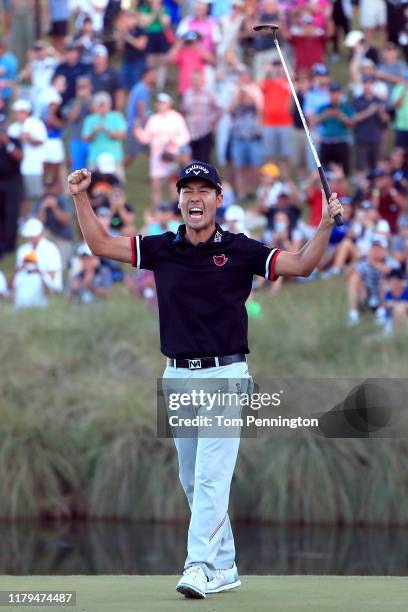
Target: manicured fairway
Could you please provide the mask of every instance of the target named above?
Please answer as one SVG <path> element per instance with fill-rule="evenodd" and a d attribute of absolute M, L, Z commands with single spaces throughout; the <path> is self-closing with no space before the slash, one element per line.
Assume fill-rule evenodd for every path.
<path fill-rule="evenodd" d="M 174 592 L 178 576 L 30 576 L 26 577 L 0 576 L 0 590 L 77 590 L 77 603 L 76 607 L 36 606 L 32 608 L 25 606 L 1 606 L 0 610 L 26 610 L 30 609 L 54 611 L 63 610 L 81 612 L 123 612 L 152 611 L 169 612 L 176 611 L 229 612 L 236 611 L 255 612 L 259 611 L 280 612 L 359 612 L 370 611 L 387 612 L 398 611 L 405 612 L 408 608 L 408 578 L 398 577 L 347 577 L 325 576 L 246 576 L 241 578 L 242 587 L 232 592 L 209 596 L 204 600 L 188 600 Z"/>

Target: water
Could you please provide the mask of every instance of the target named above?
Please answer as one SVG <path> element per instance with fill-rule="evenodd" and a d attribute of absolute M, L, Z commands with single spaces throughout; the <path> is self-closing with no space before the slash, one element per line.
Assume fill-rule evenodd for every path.
<path fill-rule="evenodd" d="M 185 563 L 187 526 L 101 522 L 41 523 L 30 522 L 0 523 L 0 574 L 36 575 L 101 574 L 179 574 Z M 285 575 L 298 574 L 343 575 L 408 575 L 408 528 L 362 528 L 298 527 L 265 526 L 234 524 L 238 568 L 241 574 L 266 574 Z"/>

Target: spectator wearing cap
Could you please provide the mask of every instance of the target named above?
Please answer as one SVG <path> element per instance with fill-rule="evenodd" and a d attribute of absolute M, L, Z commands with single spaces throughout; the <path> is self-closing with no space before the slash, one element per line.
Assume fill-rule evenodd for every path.
<path fill-rule="evenodd" d="M 321 134 L 321 127 L 316 121 L 318 113 L 321 107 L 330 103 L 330 94 L 329 89 L 331 81 L 331 77 L 327 67 L 323 64 L 315 64 L 312 68 L 312 87 L 306 92 L 304 102 L 304 110 L 306 118 L 310 127 L 312 138 L 317 147 L 319 143 Z"/>
<path fill-rule="evenodd" d="M 138 120 L 136 120 L 134 132 L 140 142 L 150 146 L 149 163 L 149 175 L 151 182 L 151 193 L 153 206 L 156 210 L 162 201 L 162 182 L 167 180 L 172 199 L 178 200 L 177 192 L 173 178 L 173 170 L 174 164 L 179 159 L 181 154 L 188 155 L 185 148 L 190 142 L 190 135 L 184 117 L 178 112 L 173 109 L 173 99 L 167 94 L 162 92 L 157 95 L 157 111 L 150 116 L 145 126 L 141 127 Z"/>
<path fill-rule="evenodd" d="M 60 293 L 63 287 L 62 266 L 62 262 L 60 253 L 56 245 L 44 236 L 44 225 L 39 219 L 31 218 L 24 223 L 21 230 L 21 236 L 27 240 L 17 249 L 16 258 L 16 265 L 18 270 L 22 266 L 25 256 L 34 250 L 38 258 L 38 267 L 42 275 L 44 281 L 50 291 Z"/>
<path fill-rule="evenodd" d="M 92 53 L 94 48 L 100 41 L 100 36 L 94 29 L 93 19 L 88 15 L 84 15 L 80 28 L 73 36 L 73 42 L 80 47 L 80 58 L 81 62 L 89 66 L 92 64 L 93 57 Z"/>
<path fill-rule="evenodd" d="M 334 263 L 343 242 L 347 237 L 352 226 L 353 218 L 353 207 L 351 198 L 347 196 L 344 196 L 339 199 L 343 207 L 343 225 L 339 226 L 335 225 L 331 233 L 327 250 L 325 255 L 319 265 L 319 270 L 327 270 L 322 273 L 322 278 L 329 278 L 340 274 L 340 270 Z"/>
<path fill-rule="evenodd" d="M 262 131 L 264 155 L 266 160 L 274 161 L 281 160 L 282 173 L 287 174 L 289 162 L 292 153 L 293 135 L 293 127 L 292 98 L 289 85 L 281 63 L 279 59 L 274 59 L 267 69 L 264 79 L 261 81 L 260 86 L 264 95 L 263 106 L 261 110 L 262 114 Z"/>
<path fill-rule="evenodd" d="M 11 284 L 14 297 L 14 307 L 18 309 L 23 308 L 43 308 L 48 306 L 47 294 L 49 291 L 48 286 L 45 280 L 44 274 L 39 265 L 39 258 L 36 251 L 29 251 L 24 256 L 21 262 L 11 280 Z"/>
<path fill-rule="evenodd" d="M 371 197 L 373 204 L 377 209 L 382 219 L 385 219 L 389 224 L 392 233 L 396 234 L 398 230 L 398 219 L 401 214 L 407 212 L 407 194 L 406 190 L 402 184 L 395 184 L 392 176 L 390 173 L 380 169 L 376 169 L 372 174 L 372 182 Z"/>
<path fill-rule="evenodd" d="M 388 335 L 393 332 L 394 327 L 401 327 L 407 325 L 408 317 L 408 292 L 407 277 L 399 270 L 391 270 L 386 279 L 386 290 L 384 296 L 384 304 L 386 311 L 385 333 Z"/>
<path fill-rule="evenodd" d="M 111 99 L 112 108 L 118 111 L 123 111 L 125 98 L 124 91 L 121 85 L 119 75 L 116 69 L 109 65 L 109 58 L 107 49 L 104 45 L 98 44 L 93 48 L 93 62 L 90 74 L 93 93 L 106 92 L 110 95 Z"/>
<path fill-rule="evenodd" d="M 112 274 L 108 267 L 102 264 L 100 258 L 93 255 L 86 243 L 82 243 L 78 248 L 77 253 L 79 260 L 77 268 L 70 278 L 68 290 L 70 301 L 76 300 L 80 303 L 84 304 L 92 302 L 97 298 L 106 298 L 111 294 L 112 288 Z"/>
<path fill-rule="evenodd" d="M 281 184 L 279 188 L 275 193 L 276 200 L 274 205 L 268 207 L 266 211 L 267 223 L 267 229 L 269 233 L 264 239 L 270 240 L 270 231 L 272 231 L 275 223 L 275 218 L 277 214 L 281 212 L 285 213 L 289 221 L 290 231 L 296 230 L 301 211 L 301 203 L 299 191 L 294 183 L 290 182 L 286 182 Z"/>
<path fill-rule="evenodd" d="M 20 165 L 23 157 L 22 146 L 19 139 L 10 136 L 7 132 L 7 120 L 5 115 L 0 115 L 0 258 L 5 255 L 14 251 L 16 243 L 17 229 L 17 224 L 23 193 L 20 169 Z"/>
<path fill-rule="evenodd" d="M 65 38 L 68 32 L 69 10 L 69 4 L 68 0 L 48 0 L 48 15 L 50 26 L 49 32 L 48 33 L 51 38 L 53 46 L 57 49 L 58 52 L 62 52 Z"/>
<path fill-rule="evenodd" d="M 65 149 L 62 134 L 65 122 L 61 109 L 62 101 L 62 96 L 56 92 L 51 92 L 47 101 L 47 105 L 42 117 L 47 130 L 47 138 L 44 145 L 44 170 L 45 180 L 58 195 L 62 190 L 62 179 L 61 175 L 65 158 Z"/>
<path fill-rule="evenodd" d="M 373 93 L 373 85 L 376 77 L 367 75 L 363 77 L 363 83 L 364 91 L 362 95 L 353 99 L 352 104 L 355 113 L 354 118 L 354 130 L 356 153 L 356 165 L 359 172 L 366 174 L 367 171 L 375 169 L 379 160 L 383 139 L 384 131 L 390 119 L 384 102 Z"/>
<path fill-rule="evenodd" d="M 381 40 L 381 45 L 386 44 L 386 5 L 384 0 L 360 0 L 360 23 L 365 35 L 368 44 L 372 44 L 375 31 L 377 30 L 380 32 Z"/>
<path fill-rule="evenodd" d="M 119 112 L 111 109 L 111 98 L 108 92 L 101 91 L 93 95 L 92 101 L 93 113 L 86 117 L 83 126 L 82 133 L 82 137 L 89 145 L 88 165 L 93 169 L 96 165 L 98 156 L 103 153 L 109 153 L 113 156 L 116 166 L 116 173 L 123 182 L 124 180 L 124 149 L 123 144 L 126 134 L 126 121 L 124 116 Z"/>
<path fill-rule="evenodd" d="M 130 205 L 126 200 L 126 193 L 122 186 L 118 185 L 113 187 L 108 197 L 112 214 L 110 226 L 111 232 L 115 232 L 116 235 L 131 236 L 135 235 L 135 226 L 134 228 L 135 216 L 134 211 Z"/>
<path fill-rule="evenodd" d="M 326 30 L 328 24 L 328 20 L 331 15 L 331 11 L 330 0 L 315 0 L 311 3 L 310 0 L 292 0 L 290 11 L 292 20 L 301 19 L 306 16 L 312 18 L 312 23 L 317 27 Z"/>
<path fill-rule="evenodd" d="M 316 25 L 312 14 L 305 14 L 291 27 L 289 32 L 288 41 L 293 47 L 295 55 L 295 71 L 305 70 L 310 71 L 314 64 L 323 64 L 326 45 L 326 34 L 324 29 Z"/>
<path fill-rule="evenodd" d="M 53 193 L 51 190 L 47 190 L 43 197 L 38 201 L 34 207 L 33 212 L 36 216 L 43 224 L 45 237 L 56 245 L 61 255 L 62 262 L 64 267 L 68 262 L 72 254 L 73 248 L 73 231 L 71 223 L 71 215 L 72 211 L 67 199 L 64 196 Z"/>
<path fill-rule="evenodd" d="M 156 69 L 157 79 L 157 86 L 160 91 L 165 87 L 167 73 L 167 69 L 165 57 L 170 48 L 169 38 L 170 24 L 170 18 L 168 10 L 164 5 L 162 0 L 149 0 L 140 7 L 140 26 L 147 32 L 148 38 L 147 50 L 149 66 Z"/>
<path fill-rule="evenodd" d="M 191 31 L 198 33 L 201 37 L 203 46 L 206 52 L 212 56 L 216 56 L 217 52 L 217 47 L 221 40 L 221 34 L 218 21 L 209 14 L 210 3 L 205 0 L 196 0 L 193 9 L 194 13 L 185 17 L 179 24 L 176 31 L 177 37 L 181 37 L 188 32 Z"/>
<path fill-rule="evenodd" d="M 17 120 L 9 126 L 8 135 L 12 138 L 18 139 L 22 142 L 23 157 L 20 168 L 23 179 L 26 203 L 22 211 L 23 216 L 29 214 L 29 202 L 41 197 L 43 192 L 44 160 L 44 147 L 47 137 L 47 131 L 43 121 L 38 118 L 31 116 L 31 105 L 29 101 L 20 99 L 13 104 L 12 109 Z"/>
<path fill-rule="evenodd" d="M 371 46 L 367 42 L 365 35 L 362 31 L 352 30 L 347 35 L 344 42 L 345 47 L 351 50 L 352 54 L 350 65 L 350 73 L 352 82 L 356 82 L 362 61 L 369 58 L 375 65 L 378 65 L 380 61 L 380 56 L 376 47 Z"/>
<path fill-rule="evenodd" d="M 407 154 L 408 152 L 408 72 L 405 72 L 404 77 L 404 81 L 396 85 L 393 89 L 391 96 L 391 103 L 395 111 L 395 145 L 404 149 Z"/>
<path fill-rule="evenodd" d="M 0 38 L 0 97 L 3 101 L 6 113 L 11 99 L 14 85 L 15 84 L 18 72 L 18 61 L 16 56 L 8 50 L 8 47 L 4 39 Z"/>
<path fill-rule="evenodd" d="M 140 27 L 140 15 L 134 11 L 126 10 L 123 14 L 122 19 L 118 21 L 117 36 L 117 46 L 118 50 L 122 55 L 121 78 L 123 87 L 128 93 L 132 88 L 140 79 L 146 66 L 148 36 L 145 30 Z"/>
<path fill-rule="evenodd" d="M 186 32 L 182 37 L 178 39 L 167 56 L 167 61 L 173 62 L 177 68 L 178 78 L 177 91 L 181 97 L 192 85 L 192 76 L 194 72 L 199 71 L 205 72 L 205 65 L 215 63 L 215 56 L 208 52 L 202 44 L 202 38 L 197 32 Z"/>
<path fill-rule="evenodd" d="M 30 94 L 30 99 L 33 109 L 33 114 L 40 117 L 40 107 L 38 103 L 40 96 L 44 90 L 50 87 L 52 78 L 58 62 L 53 49 L 42 40 L 38 40 L 34 44 L 29 55 L 29 60 L 20 73 L 19 78 L 20 81 L 27 80 L 31 81 Z"/>
<path fill-rule="evenodd" d="M 76 95 L 63 110 L 63 114 L 66 120 L 66 124 L 65 135 L 67 139 L 69 150 L 71 166 L 72 171 L 78 170 L 86 166 L 89 153 L 89 145 L 82 137 L 82 132 L 85 119 L 91 113 L 92 95 L 91 83 L 89 77 L 84 77 L 77 78 L 76 87 Z"/>
<path fill-rule="evenodd" d="M 222 228 L 229 232 L 238 234 L 243 232 L 246 236 L 251 237 L 249 231 L 246 226 L 245 222 L 246 218 L 246 214 L 244 209 L 240 205 L 233 204 L 228 206 L 224 214 L 224 222 Z"/>
<path fill-rule="evenodd" d="M 127 128 L 126 149 L 125 166 L 129 165 L 143 149 L 141 144 L 136 138 L 134 134 L 135 121 L 138 120 L 141 126 L 145 126 L 148 118 L 152 113 L 151 102 L 151 93 L 156 81 L 156 73 L 154 69 L 146 67 L 139 82 L 134 85 L 129 96 L 127 106 Z"/>
<path fill-rule="evenodd" d="M 215 97 L 211 91 L 205 85 L 203 71 L 194 71 L 192 79 L 192 87 L 186 90 L 183 96 L 181 108 L 185 118 L 191 139 L 190 145 L 193 159 L 206 163 L 210 163 L 211 152 L 213 141 L 213 130 L 218 117 L 219 113 Z"/>
<path fill-rule="evenodd" d="M 261 214 L 267 216 L 269 208 L 276 206 L 278 194 L 283 186 L 283 182 L 279 180 L 281 175 L 278 165 L 268 162 L 261 167 L 259 174 L 260 176 L 259 185 L 256 192 L 257 200 L 256 211 Z"/>
<path fill-rule="evenodd" d="M 79 77 L 87 75 L 89 72 L 89 66 L 80 60 L 80 45 L 72 41 L 66 43 L 64 47 L 64 60 L 56 68 L 54 75 L 63 75 L 66 80 L 66 88 L 63 94 L 63 106 L 69 103 L 76 95 L 76 82 Z"/>
<path fill-rule="evenodd" d="M 341 85 L 337 83 L 332 83 L 329 88 L 330 94 L 330 102 L 319 109 L 316 121 L 320 124 L 321 128 L 320 156 L 323 167 L 333 162 L 341 165 L 346 175 L 348 175 L 350 170 L 349 145 L 351 137 L 350 128 L 354 125 L 353 120 L 354 111 L 350 104 L 341 100 L 343 94 Z"/>
<path fill-rule="evenodd" d="M 374 311 L 380 306 L 381 300 L 381 283 L 393 267 L 393 261 L 387 256 L 388 243 L 385 237 L 377 234 L 373 239 L 371 247 L 366 258 L 359 261 L 356 265 L 352 267 L 348 273 L 348 321 L 350 325 L 355 325 L 359 323 L 360 318 L 359 311 L 363 306 L 367 306 Z"/>

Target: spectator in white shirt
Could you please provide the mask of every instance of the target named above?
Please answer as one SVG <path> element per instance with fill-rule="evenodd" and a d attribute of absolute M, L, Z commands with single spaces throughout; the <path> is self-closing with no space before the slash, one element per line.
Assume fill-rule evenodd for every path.
<path fill-rule="evenodd" d="M 23 264 L 25 256 L 29 253 L 33 251 L 38 255 L 38 267 L 42 275 L 44 281 L 50 291 L 58 293 L 63 290 L 62 261 L 60 253 L 56 245 L 48 239 L 44 237 L 44 227 L 41 221 L 35 218 L 29 218 L 22 227 L 21 235 L 28 241 L 18 248 L 16 257 L 17 269 L 21 268 Z"/>
<path fill-rule="evenodd" d="M 14 296 L 14 304 L 15 308 L 44 308 L 49 304 L 46 296 L 48 289 L 44 276 L 39 267 L 39 259 L 38 254 L 34 251 L 30 251 L 24 256 L 21 267 L 16 270 L 12 284 Z"/>
<path fill-rule="evenodd" d="M 12 109 L 14 111 L 17 121 L 11 124 L 8 129 L 8 133 L 10 137 L 19 139 L 22 144 L 23 154 L 23 158 L 20 169 L 23 179 L 26 200 L 34 200 L 41 197 L 43 192 L 44 158 L 44 144 L 47 139 L 47 131 L 43 121 L 31 115 L 32 108 L 30 102 L 26 100 L 20 99 L 13 104 Z M 22 211 L 23 216 L 27 215 L 29 210 L 27 202 Z"/>

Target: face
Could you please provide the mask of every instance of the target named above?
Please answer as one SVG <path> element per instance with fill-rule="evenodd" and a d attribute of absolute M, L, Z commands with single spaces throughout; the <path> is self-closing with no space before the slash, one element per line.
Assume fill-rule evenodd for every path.
<path fill-rule="evenodd" d="M 107 56 L 99 55 L 95 55 L 93 59 L 93 64 L 96 70 L 99 71 L 103 71 L 107 68 L 108 60 Z"/>
<path fill-rule="evenodd" d="M 197 179 L 185 183 L 180 191 L 179 200 L 179 204 L 183 219 L 187 227 L 196 230 L 202 230 L 207 228 L 215 222 L 216 210 L 221 206 L 223 198 L 222 194 L 219 194 L 213 186 L 207 182 Z"/>
<path fill-rule="evenodd" d="M 75 49 L 71 49 L 73 50 L 68 50 L 66 53 L 66 59 L 68 63 L 72 65 L 76 64 L 79 60 L 79 50 Z"/>
<path fill-rule="evenodd" d="M 195 13 L 197 17 L 202 19 L 206 17 L 208 13 L 208 6 L 205 2 L 197 1 L 196 4 L 195 9 Z"/>
<path fill-rule="evenodd" d="M 371 253 L 373 260 L 374 260 L 379 262 L 384 260 L 386 255 L 386 249 L 382 246 L 378 244 L 376 244 L 371 247 Z"/>
<path fill-rule="evenodd" d="M 15 115 L 18 123 L 23 123 L 25 122 L 29 115 L 30 114 L 26 111 L 15 111 Z"/>
<path fill-rule="evenodd" d="M 159 113 L 163 113 L 167 112 L 170 108 L 170 104 L 167 102 L 161 101 L 157 101 L 157 109 Z"/>
<path fill-rule="evenodd" d="M 89 81 L 87 80 L 81 80 L 80 78 L 77 82 L 76 91 L 78 96 L 83 97 L 85 96 L 89 97 L 91 93 L 91 86 Z"/>
<path fill-rule="evenodd" d="M 397 295 L 402 293 L 404 286 L 404 284 L 402 280 L 397 278 L 393 278 L 389 280 L 389 287 L 392 293 Z"/>
<path fill-rule="evenodd" d="M 337 106 L 340 104 L 342 92 L 341 91 L 339 92 L 331 92 L 330 98 L 333 105 Z"/>
<path fill-rule="evenodd" d="M 30 244 L 35 248 L 36 248 L 42 237 L 42 234 L 40 234 L 36 236 L 32 236 L 27 239 Z"/>
<path fill-rule="evenodd" d="M 95 106 L 95 112 L 103 116 L 107 114 L 110 109 L 110 105 L 106 102 L 103 102 L 96 105 Z"/>

